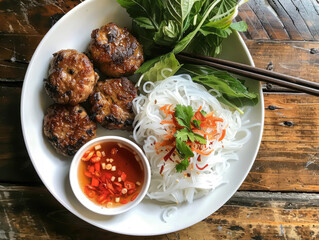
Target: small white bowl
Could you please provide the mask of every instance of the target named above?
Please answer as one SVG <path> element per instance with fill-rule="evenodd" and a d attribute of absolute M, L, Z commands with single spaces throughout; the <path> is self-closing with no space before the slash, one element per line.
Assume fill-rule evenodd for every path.
<path fill-rule="evenodd" d="M 116 136 L 105 136 L 96 138 L 90 141 L 80 148 L 73 158 L 70 168 L 69 177 L 71 187 L 76 197 L 81 203 L 83 205 L 90 210 L 96 213 L 104 215 L 114 215 L 122 213 L 127 211 L 131 209 L 140 203 L 145 196 L 149 187 L 151 178 L 151 173 L 150 166 L 148 160 L 144 154 L 140 147 L 133 142 L 125 138 Z M 143 167 L 144 175 L 144 181 L 139 194 L 138 195 L 135 200 L 129 202 L 118 207 L 114 207 L 108 208 L 97 204 L 90 200 L 84 193 L 81 188 L 79 184 L 78 175 L 78 170 L 81 159 L 84 153 L 93 146 L 106 142 L 113 142 L 122 144 L 133 151 L 138 156 L 137 160 L 140 160 Z"/>

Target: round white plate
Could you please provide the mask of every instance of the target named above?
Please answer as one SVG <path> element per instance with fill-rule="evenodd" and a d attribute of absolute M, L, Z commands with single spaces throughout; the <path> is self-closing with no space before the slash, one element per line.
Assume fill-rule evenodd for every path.
<path fill-rule="evenodd" d="M 260 145 L 263 128 L 264 111 L 262 91 L 258 82 L 252 81 L 247 81 L 249 88 L 260 94 L 259 102 L 246 117 L 251 120 L 251 124 L 259 123 L 260 125 L 251 129 L 252 137 L 239 154 L 240 161 L 232 162 L 224 178 L 228 183 L 221 186 L 208 195 L 189 204 L 182 204 L 167 222 L 164 222 L 161 216 L 164 204 L 150 200 L 144 200 L 137 207 L 126 213 L 115 216 L 105 216 L 96 214 L 84 208 L 75 197 L 71 189 L 68 178 L 71 159 L 56 154 L 44 135 L 42 130 L 43 118 L 47 108 L 52 102 L 45 93 L 43 86 L 43 80 L 47 75 L 48 67 L 52 54 L 62 49 L 72 48 L 84 52 L 89 44 L 91 31 L 111 21 L 115 22 L 120 26 L 130 27 L 131 22 L 125 10 L 118 5 L 115 0 L 86 0 L 68 13 L 53 26 L 43 39 L 36 50 L 28 67 L 23 86 L 21 104 L 21 119 L 24 138 L 29 155 L 38 174 L 47 188 L 58 201 L 70 211 L 85 221 L 102 229 L 129 235 L 154 235 L 172 232 L 188 227 L 202 220 L 220 208 L 237 190 L 247 175 L 254 161 Z M 233 34 L 224 42 L 223 51 L 221 57 L 248 64 L 253 65 L 252 59 L 246 46 L 238 34 Z M 119 134 L 112 131 L 107 131 L 100 128 L 97 135 L 110 134 Z"/>

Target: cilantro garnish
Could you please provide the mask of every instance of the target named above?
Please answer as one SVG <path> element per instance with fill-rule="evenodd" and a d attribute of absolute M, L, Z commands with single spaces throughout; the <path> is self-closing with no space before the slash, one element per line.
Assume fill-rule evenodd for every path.
<path fill-rule="evenodd" d="M 179 155 L 183 160 L 178 164 L 176 166 L 176 171 L 179 172 L 186 170 L 189 165 L 189 158 L 195 156 L 191 149 L 187 143 L 188 141 L 193 142 L 197 142 L 201 144 L 206 144 L 206 139 L 202 136 L 192 131 L 192 123 L 196 129 L 200 129 L 200 121 L 196 119 L 192 121 L 193 116 L 194 118 L 194 112 L 191 106 L 176 105 L 175 110 L 175 117 L 178 123 L 182 128 L 182 129 L 176 131 L 175 135 L 176 141 L 176 150 Z M 203 110 L 203 115 L 206 114 Z"/>

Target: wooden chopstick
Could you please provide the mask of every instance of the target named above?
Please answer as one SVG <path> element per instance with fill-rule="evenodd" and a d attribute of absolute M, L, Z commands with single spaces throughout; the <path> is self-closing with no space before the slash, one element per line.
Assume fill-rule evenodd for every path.
<path fill-rule="evenodd" d="M 207 65 L 220 70 L 224 70 L 238 75 L 247 77 L 255 80 L 262 81 L 275 84 L 302 92 L 317 96 L 319 96 L 319 83 L 314 82 L 291 76 L 262 69 L 243 64 L 221 59 L 199 55 L 188 54 L 183 52 L 176 56 L 179 60 L 190 63 Z"/>

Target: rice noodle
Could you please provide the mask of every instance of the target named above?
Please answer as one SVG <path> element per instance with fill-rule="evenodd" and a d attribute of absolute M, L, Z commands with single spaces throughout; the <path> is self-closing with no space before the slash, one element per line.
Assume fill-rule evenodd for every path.
<path fill-rule="evenodd" d="M 245 128 L 241 128 L 241 117 L 239 112 L 230 110 L 228 107 L 222 104 L 201 85 L 194 83 L 189 75 L 180 75 L 170 77 L 164 80 L 153 83 L 147 82 L 142 86 L 147 96 L 141 94 L 133 102 L 133 109 L 136 115 L 134 123 L 133 137 L 138 144 L 142 145 L 145 153 L 151 165 L 152 178 L 148 194 L 149 198 L 165 202 L 174 202 L 176 203 L 187 202 L 191 203 L 194 199 L 204 196 L 224 182 L 223 178 L 223 174 L 229 167 L 229 160 L 237 160 L 238 157 L 235 151 L 239 149 L 247 142 L 250 137 L 250 131 Z M 214 112 L 215 116 L 223 119 L 224 121 L 218 123 L 217 130 L 219 135 L 225 127 L 226 129 L 226 135 L 222 141 L 214 141 L 211 146 L 206 146 L 215 150 L 207 156 L 202 155 L 200 163 L 197 161 L 198 157 L 198 153 L 194 152 L 194 157 L 190 158 L 190 166 L 183 173 L 178 173 L 175 168 L 176 164 L 175 160 L 180 160 L 177 154 L 172 157 L 174 161 L 165 161 L 165 165 L 161 172 L 164 162 L 163 157 L 167 154 L 167 150 L 156 153 L 155 146 L 155 142 L 161 142 L 166 134 L 170 124 L 161 124 L 162 120 L 166 119 L 165 114 L 159 109 L 168 104 L 172 104 L 174 109 L 177 104 L 193 106 L 192 107 L 195 112 L 201 106 L 206 113 Z"/>

